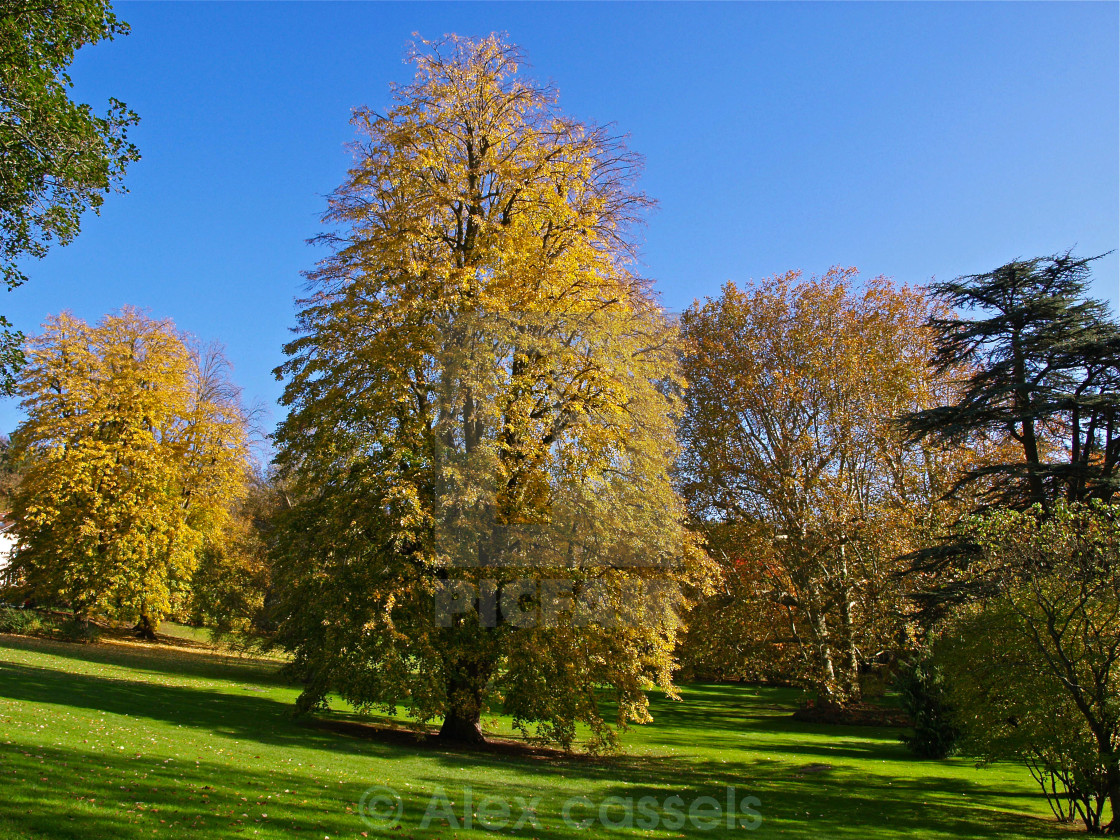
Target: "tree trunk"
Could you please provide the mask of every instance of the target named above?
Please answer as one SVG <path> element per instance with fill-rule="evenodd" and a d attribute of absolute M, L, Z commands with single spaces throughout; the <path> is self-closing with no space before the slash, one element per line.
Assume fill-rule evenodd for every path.
<path fill-rule="evenodd" d="M 157 641 L 157 637 L 156 632 L 159 625 L 159 621 L 150 616 L 146 611 L 142 611 L 139 620 L 133 629 L 141 640 L 153 642 Z"/>
<path fill-rule="evenodd" d="M 819 684 L 819 702 L 824 705 L 841 706 L 837 694 L 837 679 L 830 645 L 829 632 L 826 616 L 822 612 L 818 612 L 812 618 L 812 624 L 816 638 L 818 652 Z"/>
<path fill-rule="evenodd" d="M 846 653 L 844 666 L 846 671 L 844 680 L 847 700 L 858 701 L 861 696 L 861 689 L 859 677 L 860 664 L 858 647 L 856 643 L 853 610 L 854 605 L 850 591 L 844 591 L 841 600 L 841 618 L 845 636 Z"/>
<path fill-rule="evenodd" d="M 1104 830 L 1106 834 L 1120 835 L 1120 756 L 1113 754 L 1108 760 L 1106 771 L 1106 777 L 1108 789 L 1108 796 L 1112 813 L 1112 821 Z"/>
<path fill-rule="evenodd" d="M 447 663 L 447 708 L 439 736 L 441 740 L 472 744 L 484 744 L 485 740 L 480 724 L 484 691 L 489 679 L 491 668 L 476 659 L 468 658 Z"/>
<path fill-rule="evenodd" d="M 1021 328 L 1016 327 L 1011 334 L 1012 362 L 1014 381 L 1015 409 L 1021 413 L 1020 428 L 1020 439 L 1028 469 L 1028 479 L 1032 503 L 1046 505 L 1045 489 L 1040 472 L 1041 459 L 1039 454 L 1037 433 L 1034 421 L 1029 412 L 1032 405 L 1030 385 L 1027 375 L 1025 353 L 1022 348 Z"/>
<path fill-rule="evenodd" d="M 481 708 L 449 707 L 439 733 L 439 739 L 447 741 L 470 744 L 482 744 L 486 742 L 480 725 Z"/>

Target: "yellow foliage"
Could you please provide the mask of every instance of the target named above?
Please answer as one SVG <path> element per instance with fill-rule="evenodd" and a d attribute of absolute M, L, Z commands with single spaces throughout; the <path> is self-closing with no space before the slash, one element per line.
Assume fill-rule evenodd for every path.
<path fill-rule="evenodd" d="M 332 196 L 327 219 L 341 229 L 326 238 L 334 252 L 311 275 L 315 295 L 303 303 L 297 339 L 288 346 L 286 403 L 292 410 L 278 432 L 280 459 L 304 501 L 294 512 L 288 566 L 295 578 L 288 638 L 309 681 L 308 703 L 334 688 L 358 704 L 407 700 L 416 717 L 475 716 L 482 698 L 499 695 L 521 722 L 539 722 L 542 734 L 570 744 L 576 719 L 591 721 L 602 738 L 594 686 L 613 685 L 620 700 L 620 722 L 645 719 L 643 685 L 669 685 L 678 604 L 658 604 L 660 614 L 627 632 L 583 627 L 437 626 L 433 594 L 449 579 L 502 591 L 526 576 L 603 583 L 616 609 L 634 608 L 621 593 L 631 580 L 702 581 L 707 562 L 684 526 L 685 510 L 671 483 L 679 383 L 675 328 L 633 267 L 632 226 L 650 202 L 633 187 L 638 161 L 616 137 L 561 115 L 554 92 L 517 74 L 518 52 L 495 37 L 474 41 L 452 37 L 415 52 L 416 81 L 396 91 L 395 104 L 384 116 L 360 108 L 353 119 L 362 137 L 348 179 Z"/>
<path fill-rule="evenodd" d="M 681 478 L 693 512 L 725 559 L 731 590 L 697 621 L 708 630 L 689 642 L 699 663 L 714 659 L 708 646 L 734 659 L 737 649 L 770 661 L 731 664 L 743 673 L 802 677 L 826 699 L 841 701 L 859 698 L 859 670 L 897 643 L 907 614 L 899 556 L 929 544 L 968 504 L 943 500 L 964 467 L 978 462 L 985 445 L 937 446 L 908 443 L 896 417 L 942 402 L 958 385 L 959 370 L 937 375 L 926 364 L 933 353 L 933 333 L 925 326 L 933 305 L 916 289 L 897 287 L 882 277 L 859 282 L 855 270 L 835 268 L 822 277 L 805 278 L 795 271 L 743 289 L 728 283 L 720 297 L 695 304 L 682 318 L 688 345 L 685 368 L 690 384 L 682 433 L 686 449 Z"/>
<path fill-rule="evenodd" d="M 217 348 L 196 346 L 169 321 L 156 321 L 128 307 L 92 326 L 67 313 L 48 319 L 42 335 L 30 340 L 20 386 L 26 418 L 13 437 L 13 444 L 30 465 L 15 494 L 12 513 L 19 542 L 16 564 L 34 598 L 65 603 L 80 615 L 98 612 L 155 623 L 188 594 L 200 547 L 224 528 L 230 505 L 244 487 L 247 450 L 246 421 L 237 390 L 228 382 L 228 365 Z"/>

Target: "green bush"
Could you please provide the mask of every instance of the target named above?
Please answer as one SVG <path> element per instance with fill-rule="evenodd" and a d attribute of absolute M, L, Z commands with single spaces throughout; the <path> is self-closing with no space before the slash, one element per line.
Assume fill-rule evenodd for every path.
<path fill-rule="evenodd" d="M 11 607 L 0 607 L 0 633 L 7 633 L 23 635 L 31 635 L 42 631 L 44 624 L 39 614 L 32 610 L 28 610 Z"/>
<path fill-rule="evenodd" d="M 59 624 L 57 628 L 57 636 L 64 641 L 78 643 L 90 643 L 97 642 L 100 638 L 100 629 L 92 623 L 72 618 L 68 618 Z"/>
<path fill-rule="evenodd" d="M 1120 663 L 1116 653 L 1120 635 L 1120 505 L 1056 503 L 1047 509 L 993 512 L 968 524 L 981 551 L 968 572 L 989 587 L 992 594 L 981 602 L 958 608 L 944 628 L 937 646 L 938 661 L 946 668 L 948 695 L 962 727 L 962 751 L 988 761 L 1011 759 L 1021 761 L 1035 778 L 1058 819 L 1069 822 L 1080 818 L 1088 832 L 1120 835 Z"/>

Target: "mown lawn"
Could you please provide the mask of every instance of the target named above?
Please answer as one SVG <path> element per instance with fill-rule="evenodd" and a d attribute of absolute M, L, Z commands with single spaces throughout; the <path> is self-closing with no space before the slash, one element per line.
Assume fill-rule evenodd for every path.
<path fill-rule="evenodd" d="M 1069 830 L 1057 826 L 1023 770 L 1013 766 L 978 769 L 966 760 L 912 762 L 892 730 L 798 724 L 788 717 L 797 699 L 793 691 L 708 685 L 683 688 L 683 701 L 654 700 L 655 723 L 626 733 L 623 754 L 600 760 L 544 754 L 473 753 L 405 740 L 355 737 L 292 719 L 292 704 L 298 692 L 278 678 L 275 664 L 175 648 L 114 644 L 80 645 L 0 635 L 0 838 L 228 838 L 489 837 L 477 813 L 507 836 L 553 838 L 620 836 L 679 837 L 886 838 L 1069 837 Z M 710 796 L 723 808 L 731 786 L 740 810 L 747 795 L 749 810 L 730 816 L 758 829 L 731 828 L 712 802 L 701 802 L 698 821 L 674 828 L 673 808 L 684 813 L 698 797 Z M 606 828 L 596 817 L 600 804 L 609 822 L 626 823 L 625 803 L 653 796 L 657 829 Z M 398 792 L 403 815 L 398 826 L 384 829 L 380 814 L 395 815 L 394 801 L 362 798 L 375 785 Z M 535 797 L 535 817 L 514 828 L 524 805 Z M 474 828 L 461 827 L 469 792 Z M 650 825 L 650 813 L 635 806 L 631 819 Z M 509 721 L 494 719 L 490 728 L 509 734 Z M 566 822 L 561 814 L 565 802 L 583 796 L 571 804 Z M 585 831 L 572 826 L 593 820 Z M 500 801 L 512 808 L 505 819 Z"/>

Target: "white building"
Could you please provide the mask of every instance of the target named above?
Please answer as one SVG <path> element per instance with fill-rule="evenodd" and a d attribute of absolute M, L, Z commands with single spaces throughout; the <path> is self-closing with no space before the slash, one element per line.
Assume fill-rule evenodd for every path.
<path fill-rule="evenodd" d="M 9 564 L 10 556 L 16 545 L 16 538 L 13 528 L 13 523 L 9 520 L 0 518 L 0 586 L 7 582 L 6 575 Z"/>

